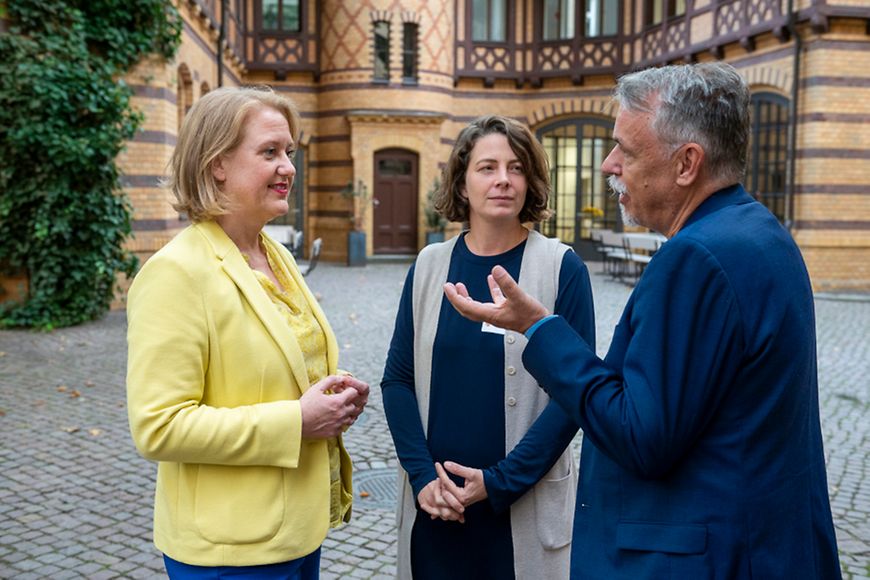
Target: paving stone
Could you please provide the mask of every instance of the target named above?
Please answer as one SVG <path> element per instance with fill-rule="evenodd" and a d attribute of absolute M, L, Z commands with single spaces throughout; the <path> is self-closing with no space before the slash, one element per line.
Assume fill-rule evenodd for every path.
<path fill-rule="evenodd" d="M 41 578 L 54 578 L 62 569 L 55 565 L 50 565 L 46 566 L 43 566 L 37 569 L 36 572 Z"/>
<path fill-rule="evenodd" d="M 113 312 L 95 322 L 52 332 L 0 331 L 0 402 L 0 434 L 0 578 L 165 579 L 162 557 L 152 545 L 153 497 L 156 465 L 139 457 L 129 436 L 125 403 L 126 323 L 124 312 Z M 870 383 L 870 295 L 864 301 L 845 301 L 819 296 L 816 301 L 821 418 L 831 497 L 845 579 L 870 580 Z M 359 475 L 396 470 L 395 452 L 384 417 L 379 386 L 407 264 L 370 264 L 363 269 L 323 263 L 305 280 L 317 295 L 337 335 L 340 351 L 339 365 L 371 385 L 370 403 L 363 418 L 346 433 L 345 441 Z M 364 578 L 386 580 L 395 576 L 396 534 L 392 504 L 381 509 L 356 500 L 352 522 L 329 533 L 323 548 L 321 579 Z M 605 277 L 591 264 L 597 323 L 596 353 L 604 355 L 631 288 Z M 77 399 L 68 394 L 75 388 L 82 393 Z M 579 437 L 571 446 L 579 449 Z"/>

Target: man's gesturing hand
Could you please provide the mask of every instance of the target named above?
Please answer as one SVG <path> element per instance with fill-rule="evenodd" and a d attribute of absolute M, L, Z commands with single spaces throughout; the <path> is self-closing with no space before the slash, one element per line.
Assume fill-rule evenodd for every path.
<path fill-rule="evenodd" d="M 474 321 L 484 321 L 501 328 L 523 333 L 536 322 L 549 314 L 548 310 L 536 300 L 521 289 L 503 267 L 495 266 L 487 279 L 492 297 L 493 303 L 483 303 L 475 301 L 469 296 L 467 289 L 462 283 L 453 284 L 449 283 L 444 284 L 444 291 L 448 299 L 460 314 Z"/>

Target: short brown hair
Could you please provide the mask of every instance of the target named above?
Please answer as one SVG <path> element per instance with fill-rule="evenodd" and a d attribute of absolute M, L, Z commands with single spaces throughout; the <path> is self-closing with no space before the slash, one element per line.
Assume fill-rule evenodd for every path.
<path fill-rule="evenodd" d="M 176 198 L 173 207 L 176 211 L 185 212 L 192 222 L 206 221 L 227 213 L 229 205 L 227 197 L 220 189 L 212 174 L 211 165 L 217 158 L 230 152 L 238 146 L 244 137 L 244 131 L 249 114 L 258 108 L 269 107 L 281 113 L 287 120 L 293 141 L 297 142 L 300 129 L 299 115 L 293 102 L 267 87 L 236 88 L 226 87 L 214 90 L 203 96 L 191 107 L 180 129 L 176 147 L 169 162 L 169 174 L 166 184 Z"/>
<path fill-rule="evenodd" d="M 452 222 L 468 222 L 469 212 L 468 200 L 462 194 L 471 153 L 478 140 L 487 135 L 496 133 L 505 135 L 512 150 L 519 160 L 526 175 L 528 187 L 524 205 L 519 215 L 520 223 L 537 222 L 547 219 L 551 214 L 548 205 L 550 185 L 549 164 L 543 147 L 526 126 L 512 119 L 496 115 L 490 115 L 477 118 L 461 131 L 455 143 L 443 173 L 442 183 L 433 200 L 436 210 Z"/>

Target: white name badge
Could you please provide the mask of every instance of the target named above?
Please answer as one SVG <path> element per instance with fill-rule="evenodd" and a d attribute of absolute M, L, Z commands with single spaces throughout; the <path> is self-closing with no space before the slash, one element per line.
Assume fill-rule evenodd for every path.
<path fill-rule="evenodd" d="M 505 334 L 505 329 L 492 325 L 483 321 L 481 331 L 491 333 L 503 335 Z"/>

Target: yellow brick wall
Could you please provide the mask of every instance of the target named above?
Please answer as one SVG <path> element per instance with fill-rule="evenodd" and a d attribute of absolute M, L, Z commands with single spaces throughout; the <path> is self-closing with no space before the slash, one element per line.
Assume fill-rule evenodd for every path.
<path fill-rule="evenodd" d="M 817 289 L 843 289 L 870 288 L 870 196 L 866 193 L 870 187 L 870 133 L 867 129 L 867 121 L 870 117 L 870 101 L 867 81 L 870 77 L 870 67 L 857 65 L 870 59 L 870 40 L 865 32 L 863 23 L 858 27 L 854 21 L 835 20 L 827 33 L 817 35 L 804 28 L 806 50 L 803 55 L 801 75 L 804 80 L 799 103 L 799 114 L 797 180 L 801 190 L 795 201 L 796 237 L 806 258 L 813 283 Z M 829 193 L 832 187 L 844 193 Z"/>
<path fill-rule="evenodd" d="M 848 247 L 802 246 L 802 252 L 812 279 L 814 290 L 819 291 L 865 291 L 869 288 L 867 281 L 870 280 L 870 249 L 866 245 L 855 247 Z"/>
<path fill-rule="evenodd" d="M 517 87 L 513 80 L 499 80 L 489 89 L 478 79 L 460 79 L 454 87 L 454 44 L 464 36 L 465 0 L 325 0 L 321 3 L 320 52 L 321 75 L 316 83 L 310 73 L 290 73 L 280 82 L 272 73 L 243 71 L 231 54 L 227 58 L 224 85 L 267 83 L 295 101 L 301 112 L 306 165 L 304 171 L 306 241 L 324 238 L 324 259 L 344 260 L 353 202 L 339 192 L 349 181 L 362 179 L 371 188 L 374 152 L 387 147 L 404 147 L 419 154 L 418 181 L 420 208 L 459 131 L 475 116 L 498 113 L 522 119 L 535 130 L 560 119 L 582 116 L 612 120 L 616 112 L 610 98 L 615 75 L 586 76 L 578 87 L 568 78 L 545 79 L 541 88 Z M 870 233 L 860 224 L 870 222 L 870 160 L 853 152 L 870 150 L 866 119 L 870 118 L 870 67 L 856 66 L 870 56 L 864 21 L 833 19 L 829 30 L 821 35 L 801 26 L 804 47 L 800 72 L 797 178 L 798 192 L 794 200 L 795 236 L 804 252 L 816 288 L 870 288 L 870 273 L 852 266 L 852 260 L 870 261 Z M 183 66 L 192 81 L 191 102 L 200 97 L 202 83 L 217 87 L 215 59 L 216 34 L 188 2 L 178 2 L 186 25 L 181 49 L 173 63 L 146 62 L 130 75 L 131 84 L 150 87 L 137 92 L 136 106 L 145 113 L 149 139 L 134 140 L 120 159 L 126 175 L 161 176 L 172 147 L 171 142 L 154 142 L 161 133 L 171 141 L 177 131 L 180 103 L 189 105 L 178 91 L 179 69 Z M 751 52 L 736 43 L 723 47 L 725 59 L 736 66 L 754 91 L 770 91 L 791 99 L 793 44 L 769 33 L 756 37 Z M 160 247 L 180 226 L 164 189 L 141 186 L 141 180 L 127 190 L 133 200 L 136 220 L 167 220 L 168 231 L 138 231 L 130 246 L 144 256 Z M 372 21 L 386 18 L 391 24 L 391 85 L 372 84 Z M 401 86 L 401 50 L 402 22 L 420 23 L 418 86 Z M 692 43 L 705 41 L 712 31 L 713 18 L 709 12 L 687 23 Z M 624 11 L 624 27 L 642 30 L 643 0 L 625 0 L 634 7 Z M 532 3 L 519 1 L 516 22 L 519 34 L 529 38 Z M 698 61 L 714 60 L 709 51 L 694 55 Z M 424 123 L 411 118 L 415 112 L 430 116 Z M 420 210 L 420 246 L 425 231 Z M 371 210 L 364 225 L 371 234 Z M 633 50 L 639 59 L 640 41 Z M 852 84 L 839 79 L 858 79 Z M 380 119 L 373 111 L 385 112 Z"/>

